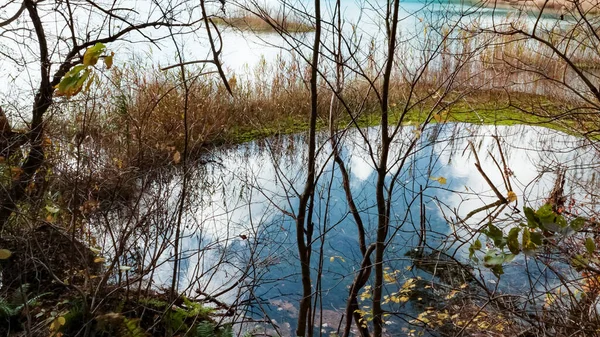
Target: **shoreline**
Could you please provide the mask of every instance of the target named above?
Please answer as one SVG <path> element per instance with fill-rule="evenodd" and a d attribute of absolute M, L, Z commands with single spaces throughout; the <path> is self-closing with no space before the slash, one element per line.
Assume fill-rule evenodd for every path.
<path fill-rule="evenodd" d="M 562 16 L 576 10 L 576 2 L 572 0 L 485 0 L 480 2 L 485 8 L 502 8 L 517 9 L 521 10 L 525 9 L 539 11 L 556 14 Z M 579 5 L 583 14 L 596 14 L 600 13 L 600 0 L 583 0 L 577 2 Z"/>

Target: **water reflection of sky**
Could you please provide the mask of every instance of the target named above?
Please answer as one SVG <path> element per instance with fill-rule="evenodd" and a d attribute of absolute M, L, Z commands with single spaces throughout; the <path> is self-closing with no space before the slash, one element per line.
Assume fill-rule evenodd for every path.
<path fill-rule="evenodd" d="M 243 270 L 250 257 L 259 266 L 249 271 L 259 284 L 253 295 L 273 304 L 268 311 L 276 320 L 294 322 L 288 310 L 276 310 L 299 300 L 300 280 L 293 219 L 285 212 L 294 213 L 305 176 L 305 144 L 302 136 L 249 143 L 212 154 L 219 164 L 210 164 L 202 169 L 203 188 L 194 192 L 196 211 L 187 216 L 195 225 L 186 230 L 183 245 L 184 256 L 191 256 L 182 264 L 181 287 L 204 287 L 208 291 L 223 288 L 223 282 L 231 284 Z M 514 173 L 511 182 L 518 199 L 517 210 L 524 206 L 538 207 L 544 202 L 553 186 L 556 167 L 567 167 L 567 194 L 577 200 L 584 200 L 586 191 L 582 189 L 597 169 L 594 165 L 595 150 L 580 139 L 558 132 L 539 127 L 523 126 L 480 126 L 456 124 L 432 126 L 421 138 L 398 175 L 392 195 L 390 241 L 386 265 L 402 271 L 406 278 L 423 273 L 403 270 L 412 263 L 404 254 L 417 245 L 420 226 L 419 189 L 423 188 L 428 232 L 427 243 L 433 247 L 453 250 L 454 238 L 470 242 L 469 226 L 477 227 L 483 213 L 470 219 L 464 228 L 449 226 L 443 215 L 452 218 L 457 214 L 462 217 L 473 210 L 495 200 L 494 194 L 474 165 L 475 160 L 468 145 L 471 141 L 477 150 L 484 171 L 505 196 L 508 192 L 503 186 L 501 174 L 492 158 L 499 160 L 499 154 L 493 135 L 499 136 L 508 167 Z M 320 181 L 316 189 L 314 258 L 315 268 L 321 245 L 319 233 L 326 233 L 323 248 L 322 300 L 324 307 L 335 311 L 344 308 L 347 289 L 361 260 L 355 223 L 349 213 L 339 171 L 332 162 L 328 142 L 324 141 L 319 157 Z M 367 243 L 374 242 L 377 217 L 375 201 L 375 169 L 365 142 L 356 130 L 350 130 L 343 139 L 342 153 L 350 174 L 352 192 L 367 228 Z M 502 285 L 503 289 L 518 289 L 528 284 L 524 278 L 524 260 L 517 260 L 508 268 Z M 405 154 L 407 142 L 415 136 L 412 127 L 405 127 L 392 148 L 391 165 Z M 210 284 L 197 276 L 198 268 L 218 268 Z M 370 128 L 365 133 L 375 145 L 379 128 Z M 495 282 L 495 276 L 483 269 L 479 275 L 487 282 Z M 398 168 L 397 163 L 388 173 L 388 187 Z M 467 260 L 465 246 L 456 253 L 458 258 Z M 163 279 L 168 281 L 171 265 L 165 265 Z M 542 269 L 532 266 L 529 271 L 534 275 L 542 275 Z M 431 178 L 446 177 L 446 185 Z M 208 251 L 197 253 L 202 247 L 212 247 Z M 505 212 L 519 218 L 509 207 Z"/>

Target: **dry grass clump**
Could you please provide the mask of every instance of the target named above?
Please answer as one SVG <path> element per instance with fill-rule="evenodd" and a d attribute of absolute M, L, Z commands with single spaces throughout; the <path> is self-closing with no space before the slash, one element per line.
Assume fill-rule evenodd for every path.
<path fill-rule="evenodd" d="M 144 69 L 138 65 L 131 65 L 113 69 L 107 78 L 87 92 L 58 107 L 62 112 L 50 121 L 48 132 L 52 139 L 63 145 L 57 158 L 75 157 L 88 162 L 83 166 L 90 172 L 105 172 L 111 179 L 131 168 L 155 167 L 170 163 L 180 163 L 184 149 L 185 139 L 184 107 L 187 97 L 178 70 L 162 71 L 156 68 Z M 230 75 L 228 82 L 234 94 L 229 94 L 218 77 L 199 76 L 201 69 L 188 69 L 187 117 L 188 147 L 190 158 L 197 158 L 208 149 L 216 146 L 239 143 L 278 134 L 298 133 L 306 130 L 310 111 L 309 72 L 294 57 L 269 63 L 264 60 L 247 73 Z M 541 78 L 524 66 L 557 68 L 545 73 L 564 72 L 564 65 L 557 62 L 547 62 L 552 56 L 533 50 L 519 40 L 507 37 L 500 43 L 491 44 L 468 60 L 447 57 L 432 61 L 417 83 L 412 83 L 400 65 L 394 76 L 390 90 L 391 122 L 419 121 L 432 113 L 432 107 L 457 106 L 468 122 L 473 119 L 465 113 L 479 109 L 497 111 L 499 106 L 514 105 L 520 97 L 533 104 L 532 97 L 554 97 L 568 103 L 564 98 L 554 95 L 556 84 L 550 80 Z M 347 75 L 341 95 L 352 112 L 352 116 L 339 104 L 335 121 L 339 127 L 375 125 L 379 122 L 379 101 L 375 92 L 363 77 Z M 319 127 L 324 128 L 328 123 L 332 97 L 331 84 L 321 79 L 319 101 Z M 448 46 L 444 51 L 463 50 L 464 56 L 473 52 L 472 39 L 459 38 L 456 46 Z M 453 78 L 452 91 L 444 94 L 441 104 L 438 100 L 452 72 L 459 73 Z M 377 79 L 377 68 L 368 68 L 364 70 L 377 86 L 381 78 Z M 536 105 L 551 112 L 547 107 L 553 103 L 546 99 Z M 511 62 L 521 62 L 523 72 L 515 70 Z M 595 54 L 588 52 L 581 57 L 592 59 Z M 399 116 L 406 112 L 412 114 L 401 121 Z M 65 170 L 73 169 L 67 163 Z"/>
<path fill-rule="evenodd" d="M 311 32 L 315 30 L 314 26 L 301 20 L 301 18 L 289 15 L 275 14 L 271 15 L 267 14 L 262 17 L 246 11 L 239 10 L 231 13 L 225 16 L 216 17 L 212 19 L 215 24 L 225 26 L 244 31 L 263 32 L 274 32 L 281 31 L 293 33 L 302 33 Z"/>
<path fill-rule="evenodd" d="M 176 72 L 166 72 L 155 69 L 144 72 L 133 66 L 112 70 L 108 80 L 99 85 L 96 89 L 81 96 L 79 101 L 72 101 L 60 106 L 64 111 L 53 119 L 49 126 L 49 135 L 60 135 L 61 141 L 70 145 L 60 149 L 74 155 L 78 151 L 86 152 L 87 157 L 96 158 L 89 163 L 91 171 L 97 172 L 100 166 L 113 168 L 119 172 L 125 167 L 144 167 L 160 165 L 170 161 L 178 163 L 183 153 L 185 140 L 184 105 L 186 93 Z M 281 132 L 302 130 L 285 130 L 294 126 L 295 121 L 304 121 L 309 111 L 309 94 L 303 77 L 295 66 L 286 64 L 282 61 L 276 68 L 264 64 L 242 81 L 234 75 L 228 80 L 234 94 L 230 95 L 218 78 L 199 77 L 191 70 L 187 77 L 193 79 L 189 83 L 187 119 L 188 123 L 188 148 L 191 156 L 197 156 L 208 148 L 224 144 L 238 143 L 265 135 Z"/>

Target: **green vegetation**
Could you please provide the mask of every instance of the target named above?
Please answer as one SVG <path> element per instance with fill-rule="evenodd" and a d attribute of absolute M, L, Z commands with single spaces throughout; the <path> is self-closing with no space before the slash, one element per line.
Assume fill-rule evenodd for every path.
<path fill-rule="evenodd" d="M 363 336 L 381 336 L 391 312 L 404 313 L 404 305 L 414 305 L 417 315 L 406 321 L 415 327 L 456 335 L 476 334 L 478 330 L 498 335 L 522 335 L 526 322 L 542 331 L 551 326 L 575 336 L 581 324 L 587 331 L 598 331 L 599 322 L 579 324 L 600 317 L 594 311 L 600 294 L 597 224 L 594 219 L 563 212 L 566 198 L 562 184 L 556 188 L 554 201 L 536 210 L 521 206 L 509 182 L 514 173 L 505 162 L 500 139 L 494 135 L 501 158 L 495 158 L 492 148 L 476 150 L 471 142 L 475 166 L 499 200 L 471 211 L 462 219 L 458 210 L 424 189 L 447 189 L 461 197 L 461 205 L 488 198 L 465 186 L 466 193 L 445 185 L 451 180 L 437 174 L 433 151 L 426 170 L 417 161 L 405 164 L 420 147 L 418 127 L 436 123 L 513 124 L 539 125 L 595 139 L 599 95 L 593 70 L 598 62 L 597 48 L 584 35 L 598 39 L 592 23 L 573 30 L 571 24 L 525 33 L 520 21 L 506 26 L 511 32 L 487 31 L 476 23 L 468 29 L 450 32 L 447 24 L 422 26 L 425 37 L 417 55 L 406 53 L 396 34 L 401 1 L 389 2 L 387 13 L 375 21 L 381 28 L 383 44 L 376 34 L 367 49 L 360 40 L 363 29 L 352 23 L 344 28 L 340 2 L 333 17 L 340 20 L 322 21 L 320 12 L 291 8 L 299 16 L 282 16 L 255 8 L 257 16 L 251 12 L 230 13 L 226 18 L 209 17 L 202 1 L 183 21 L 176 12 L 188 12 L 179 5 L 155 8 L 163 17 L 157 22 L 130 19 L 136 11 L 127 14 L 127 21 L 117 15 L 122 9 L 103 10 L 93 1 L 91 11 L 110 24 L 86 28 L 86 34 L 76 34 L 71 5 L 59 3 L 50 15 L 30 0 L 0 27 L 16 22 L 32 22 L 30 34 L 22 34 L 22 29 L 1 29 L 23 46 L 38 38 L 38 48 L 22 48 L 23 60 L 12 59 L 17 66 L 39 59 L 41 80 L 35 91 L 31 116 L 12 110 L 12 125 L 0 109 L 0 335 L 70 337 L 190 336 L 190 337 L 231 337 L 239 308 L 259 298 L 252 291 L 260 282 L 262 245 L 278 239 L 269 229 L 255 228 L 253 215 L 248 233 L 234 233 L 237 218 L 229 214 L 228 196 L 223 197 L 226 235 L 204 243 L 203 220 L 190 215 L 205 206 L 195 193 L 212 193 L 228 183 L 196 178 L 207 151 L 278 135 L 308 133 L 305 171 L 291 179 L 277 176 L 277 188 L 281 187 L 289 207 L 276 209 L 293 220 L 303 288 L 298 313 L 298 336 L 324 318 L 322 282 L 330 271 L 324 264 L 328 233 L 335 233 L 333 203 L 321 185 L 327 178 L 317 161 L 321 152 L 317 133 L 383 125 L 379 140 L 364 137 L 377 176 L 373 202 L 369 196 L 353 195 L 354 177 L 336 146 L 331 146 L 332 173 L 339 173 L 345 191 L 334 203 L 350 210 L 341 216 L 356 224 L 359 253 L 347 262 L 340 255 L 331 256 L 330 263 L 348 263 L 343 282 L 352 282 L 347 298 L 345 337 L 353 323 Z M 311 59 L 308 54 L 281 59 L 269 65 L 265 60 L 247 74 L 223 74 L 219 26 L 255 32 L 276 32 L 298 44 L 281 46 L 302 53 L 310 44 L 300 38 L 315 38 Z M 546 267 L 552 268 L 557 262 L 567 265 L 574 278 L 559 281 L 575 294 L 565 297 L 548 291 L 543 305 L 533 282 L 523 302 L 512 302 L 486 282 L 498 280 L 515 258 L 559 253 Z M 178 51 L 178 64 L 160 70 L 131 62 L 114 68 L 110 45 L 137 32 L 150 43 L 172 40 Z M 447 235 L 449 247 L 459 245 L 470 253 L 462 261 L 433 246 L 426 246 L 427 210 L 435 204 L 450 222 L 455 236 Z M 198 24 L 205 22 L 213 59 L 185 62 L 177 41 L 198 32 Z M 408 243 L 395 248 L 394 235 L 412 231 L 407 223 L 418 224 L 414 206 L 420 206 L 420 242 L 415 250 L 403 256 L 398 251 L 414 248 Z M 505 183 L 501 193 L 481 167 L 477 152 L 487 150 Z M 396 134 L 388 135 L 388 127 L 415 126 L 415 136 L 398 153 L 392 152 Z M 46 16 L 66 20 L 48 46 Z M 218 295 L 205 293 L 223 270 L 228 283 Z M 151 38 L 142 31 L 146 28 L 168 28 L 169 35 Z M 404 277 L 413 267 L 432 276 L 431 283 L 419 277 Z M 240 290 L 234 305 L 221 302 L 218 297 Z M 250 256 L 229 251 L 242 241 Z M 475 213 L 486 213 L 480 224 L 466 223 Z M 410 259 L 414 264 L 393 269 L 386 265 Z M 195 270 L 185 275 L 181 263 L 196 262 Z M 244 184 L 235 210 L 245 208 Z M 428 183 L 409 190 L 409 183 L 421 178 Z M 198 238 L 199 247 L 190 247 L 183 239 Z M 212 78 L 205 65 L 215 66 L 219 75 Z M 271 220 L 269 211 L 255 226 Z M 586 193 L 593 195 L 595 175 Z M 404 331 L 409 336 L 419 335 L 416 329 Z M 304 178 L 304 191 L 294 188 Z M 235 265 L 233 277 L 224 266 Z M 563 327 L 552 323 L 567 317 Z M 411 192 L 402 198 L 395 191 Z M 352 36 L 341 36 L 351 28 Z M 248 265 L 237 266 L 238 258 Z"/>

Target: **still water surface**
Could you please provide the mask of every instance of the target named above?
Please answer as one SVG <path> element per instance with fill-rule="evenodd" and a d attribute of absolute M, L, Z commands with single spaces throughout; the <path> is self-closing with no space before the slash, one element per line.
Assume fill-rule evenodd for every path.
<path fill-rule="evenodd" d="M 586 193 L 598 170 L 597 149 L 586 141 L 557 131 L 531 126 L 484 126 L 450 123 L 431 126 L 421 136 L 415 149 L 406 155 L 408 142 L 416 136 L 412 126 L 405 127 L 393 143 L 387 186 L 395 176 L 391 208 L 392 225 L 385 263 L 391 270 L 398 270 L 397 283 L 389 285 L 390 290 L 401 285 L 406 279 L 418 276 L 431 280 L 431 275 L 411 267 L 412 261 L 405 255 L 418 245 L 420 232 L 420 191 L 423 191 L 428 247 L 452 252 L 461 261 L 468 261 L 468 244 L 474 240 L 472 230 L 479 228 L 483 214 L 470 218 L 466 224 L 456 222 L 457 216 L 464 217 L 471 211 L 496 200 L 493 192 L 483 177 L 475 168 L 475 160 L 469 144 L 473 144 L 481 161 L 482 169 L 504 195 L 508 193 L 502 182 L 502 174 L 493 160 L 501 160 L 494 136 L 498 136 L 510 171 L 515 172 L 510 181 L 519 201 L 505 209 L 500 219 L 522 219 L 522 206 L 539 207 L 544 203 L 553 187 L 558 167 L 566 169 L 566 193 L 568 197 L 587 204 L 590 210 L 597 209 L 596 201 Z M 251 308 L 255 318 L 264 318 L 263 309 L 271 320 L 275 320 L 282 331 L 293 331 L 297 305 L 301 291 L 293 218 L 305 175 L 306 146 L 304 136 L 298 135 L 257 141 L 211 153 L 211 162 L 198 168 L 197 178 L 203 180 L 192 194 L 193 210 L 186 215 L 188 226 L 183 235 L 183 257 L 179 284 L 182 289 L 216 292 L 234 283 L 240 275 L 246 275 L 245 281 L 238 285 L 237 291 L 223 296 L 224 300 L 233 301 L 241 296 L 261 303 Z M 355 223 L 349 213 L 339 170 L 331 158 L 331 148 L 322 134 L 318 165 L 321 174 L 316 190 L 314 224 L 313 260 L 314 276 L 322 253 L 321 299 L 327 332 L 336 327 L 344 307 L 348 287 L 361 260 Z M 367 244 L 374 242 L 377 217 L 375 194 L 376 173 L 366 138 L 374 145 L 380 129 L 349 130 L 342 139 L 341 154 L 350 173 L 351 189 L 367 230 Z M 508 266 L 500 280 L 484 268 L 475 272 L 482 282 L 514 294 L 529 289 L 523 260 L 517 259 Z M 168 263 L 160 267 L 158 283 L 169 284 L 172 264 Z M 545 285 L 552 284 L 554 279 L 535 266 L 530 266 L 529 272 L 546 279 Z M 410 302 L 400 309 L 407 314 L 414 314 L 417 308 Z M 401 322 L 391 320 L 390 331 L 401 328 Z M 402 168 L 397 165 L 405 154 L 409 159 Z M 172 187 L 180 183 L 179 178 L 173 178 Z M 207 270 L 211 276 L 198 276 Z M 446 183 L 440 183 L 439 177 L 445 177 Z"/>

